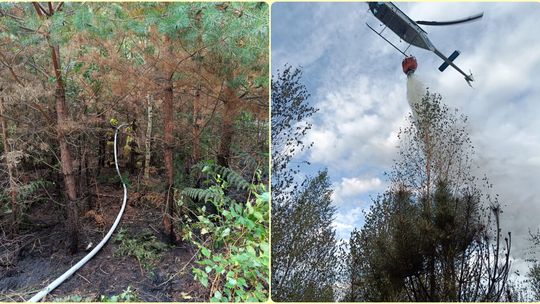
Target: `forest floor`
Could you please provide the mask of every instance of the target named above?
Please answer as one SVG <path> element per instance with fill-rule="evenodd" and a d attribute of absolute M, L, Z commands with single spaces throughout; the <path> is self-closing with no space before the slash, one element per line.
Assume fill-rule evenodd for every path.
<path fill-rule="evenodd" d="M 128 204 L 120 223 L 112 237 L 99 253 L 72 276 L 48 295 L 45 301 L 119 301 L 123 300 L 160 302 L 167 301 L 207 301 L 209 291 L 194 280 L 191 269 L 194 264 L 196 251 L 188 244 L 169 245 L 161 229 L 162 213 L 159 207 L 150 203 L 139 194 L 128 189 Z M 98 244 L 110 228 L 121 206 L 123 192 L 120 186 L 109 186 L 101 188 L 96 200 L 96 208 L 80 216 L 79 253 L 72 255 L 68 253 L 66 241 L 67 237 L 62 218 L 58 214 L 58 207 L 43 203 L 32 207 L 27 222 L 32 223 L 30 227 L 24 227 L 18 237 L 0 246 L 0 301 L 26 301 L 84 257 L 92 249 L 84 250 L 92 242 L 92 247 Z M 11 260 L 6 263 L 6 254 L 11 254 Z"/>

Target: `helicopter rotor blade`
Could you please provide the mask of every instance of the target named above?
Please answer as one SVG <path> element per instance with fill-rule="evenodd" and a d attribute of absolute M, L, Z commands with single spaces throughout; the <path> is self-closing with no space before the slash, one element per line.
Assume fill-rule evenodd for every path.
<path fill-rule="evenodd" d="M 416 21 L 417 24 L 421 25 L 438 26 L 442 26 L 458 24 L 462 23 L 471 22 L 479 19 L 483 17 L 483 11 L 482 13 L 464 18 L 462 19 L 447 21 Z"/>

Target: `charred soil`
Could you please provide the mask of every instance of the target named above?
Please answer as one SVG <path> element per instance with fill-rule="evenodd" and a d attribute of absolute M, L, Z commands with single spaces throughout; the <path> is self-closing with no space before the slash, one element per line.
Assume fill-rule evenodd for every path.
<path fill-rule="evenodd" d="M 61 300 L 65 301 L 75 298 L 85 301 L 103 301 L 121 294 L 127 290 L 136 296 L 135 300 L 156 302 L 171 301 L 206 301 L 209 291 L 194 280 L 191 269 L 195 260 L 196 250 L 186 243 L 170 245 L 168 239 L 161 229 L 162 210 L 145 195 L 128 190 L 130 198 L 123 217 L 113 236 L 100 252 L 71 277 L 48 295 L 44 300 L 49 301 Z M 101 240 L 110 228 L 121 206 L 122 192 L 118 187 L 103 187 L 96 196 L 94 209 L 80 213 L 79 253 L 72 255 L 68 253 L 67 233 L 57 208 L 44 204 L 31 208 L 31 213 L 27 214 L 26 224 L 17 237 L 8 239 L 4 237 L 0 243 L 0 301 L 22 301 L 30 299 L 34 294 L 51 282 L 80 260 Z"/>

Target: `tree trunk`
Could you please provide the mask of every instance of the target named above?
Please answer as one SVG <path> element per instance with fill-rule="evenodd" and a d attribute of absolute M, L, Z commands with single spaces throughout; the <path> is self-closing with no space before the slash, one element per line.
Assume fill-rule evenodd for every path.
<path fill-rule="evenodd" d="M 145 160 L 144 175 L 144 179 L 145 183 L 148 182 L 149 178 L 151 154 L 151 138 L 153 119 L 153 103 L 152 96 L 148 95 L 147 99 L 148 103 L 147 110 L 148 110 L 147 115 L 147 126 L 145 142 Z"/>
<path fill-rule="evenodd" d="M 11 200 L 12 212 L 12 216 L 11 231 L 13 234 L 17 234 L 19 229 L 19 210 L 17 200 L 17 189 L 16 184 L 14 178 L 14 173 L 13 162 L 11 162 L 8 156 L 10 151 L 8 140 L 7 126 L 5 121 L 3 117 L 4 112 L 3 109 L 4 100 L 0 98 L 0 122 L 2 130 L 3 142 L 5 159 L 8 173 L 9 184 L 10 189 L 9 190 Z"/>
<path fill-rule="evenodd" d="M 200 141 L 201 133 L 202 120 L 201 101 L 200 92 L 200 88 L 201 87 L 197 88 L 196 97 L 193 103 L 193 146 L 192 151 L 191 164 L 193 165 L 197 163 L 201 160 L 201 145 Z"/>
<path fill-rule="evenodd" d="M 432 156 L 431 151 L 431 144 L 429 134 L 429 125 L 424 125 L 424 140 L 426 159 L 426 194 L 425 192 L 426 200 L 426 221 L 430 227 L 433 225 L 432 219 L 432 211 L 431 182 L 431 160 Z M 432 244 L 431 252 L 429 258 L 428 266 L 429 280 L 429 292 L 428 301 L 438 301 L 436 294 L 436 273 L 435 264 L 436 248 Z"/>
<path fill-rule="evenodd" d="M 78 194 L 82 201 L 79 204 L 79 208 L 84 212 L 89 209 L 88 198 L 89 188 L 89 184 L 87 162 L 87 146 L 89 140 L 87 134 L 82 134 L 78 140 L 80 148 L 78 158 L 80 160 L 79 164 L 78 173 L 78 186 L 79 192 Z"/>
<path fill-rule="evenodd" d="M 99 133 L 98 146 L 98 162 L 97 175 L 99 175 L 101 168 L 101 167 L 105 167 L 106 144 L 107 143 L 106 136 L 107 138 L 106 132 L 101 132 Z"/>
<path fill-rule="evenodd" d="M 58 47 L 50 45 L 51 53 L 54 70 L 56 78 L 56 89 L 55 93 L 57 117 L 57 134 L 60 150 L 60 157 L 63 176 L 68 198 L 67 213 L 67 228 L 70 238 L 69 247 L 70 253 L 76 253 L 78 245 L 78 210 L 76 184 L 75 177 L 73 173 L 73 162 L 66 138 L 66 133 L 65 126 L 68 121 L 68 111 L 66 103 L 65 91 L 65 87 L 62 79 Z"/>
<path fill-rule="evenodd" d="M 175 241 L 174 228 L 172 223 L 173 209 L 173 203 L 171 200 L 171 191 L 174 184 L 174 173 L 173 150 L 174 138 L 173 133 L 174 129 L 173 120 L 174 113 L 173 100 L 173 88 L 172 77 L 167 80 L 164 91 L 164 100 L 163 104 L 164 116 L 164 137 L 165 149 L 164 153 L 167 181 L 167 190 L 165 194 L 166 210 L 163 220 L 164 227 L 166 232 L 169 236 L 171 242 Z"/>
<path fill-rule="evenodd" d="M 234 131 L 234 118 L 237 111 L 238 103 L 238 98 L 235 93 L 231 88 L 227 87 L 224 90 L 224 111 L 223 116 L 222 135 L 221 140 L 220 147 L 217 159 L 218 165 L 225 167 L 229 167 L 230 153 Z"/>
<path fill-rule="evenodd" d="M 68 111 L 66 103 L 65 90 L 65 86 L 62 79 L 61 70 L 59 47 L 52 44 L 49 35 L 44 35 L 51 50 L 51 56 L 54 72 L 56 84 L 55 97 L 56 101 L 57 123 L 56 127 L 58 140 L 60 149 L 60 162 L 62 169 L 63 176 L 68 198 L 66 227 L 70 238 L 68 246 L 71 253 L 77 252 L 78 242 L 78 210 L 76 184 L 73 169 L 73 162 L 66 138 L 66 132 L 65 127 L 68 121 Z M 48 4 L 49 12 L 37 2 L 32 2 L 36 12 L 41 19 L 45 19 L 49 16 L 53 16 L 55 12 L 52 2 Z M 60 9 L 60 4 L 56 9 Z"/>

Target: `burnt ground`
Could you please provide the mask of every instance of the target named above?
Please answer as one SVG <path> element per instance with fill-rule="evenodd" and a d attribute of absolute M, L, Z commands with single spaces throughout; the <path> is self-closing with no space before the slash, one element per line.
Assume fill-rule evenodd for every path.
<path fill-rule="evenodd" d="M 101 296 L 119 295 L 129 287 L 138 297 L 138 301 L 162 302 L 167 301 L 207 301 L 209 291 L 194 280 L 191 269 L 194 264 L 196 250 L 188 244 L 167 245 L 166 236 L 162 233 L 160 208 L 150 202 L 138 193 L 128 190 L 128 204 L 120 223 L 110 240 L 96 255 L 72 276 L 48 295 L 46 301 L 73 299 L 73 296 L 81 296 L 83 300 L 99 301 Z M 35 293 L 54 280 L 86 255 L 91 249 L 84 251 L 89 243 L 98 244 L 110 228 L 121 206 L 122 192 L 119 186 L 100 189 L 102 195 L 98 195 L 94 210 L 80 215 L 80 222 L 79 253 L 72 255 L 68 253 L 66 242 L 67 237 L 59 207 L 48 204 L 33 206 L 26 222 L 31 223 L 30 227 L 23 228 L 18 237 L 10 240 L 2 239 L 0 246 L 0 301 L 22 301 L 30 299 Z M 135 238 L 140 234 L 153 235 L 152 239 L 164 249 L 145 266 L 133 256 L 128 254 L 120 255 L 121 240 L 114 240 L 121 228 L 127 236 Z"/>

